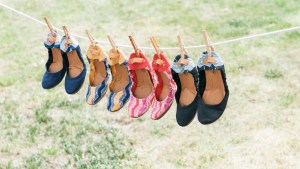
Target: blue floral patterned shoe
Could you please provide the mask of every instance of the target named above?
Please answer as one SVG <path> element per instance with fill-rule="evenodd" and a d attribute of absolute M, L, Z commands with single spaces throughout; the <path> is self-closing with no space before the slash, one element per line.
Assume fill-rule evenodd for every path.
<path fill-rule="evenodd" d="M 65 35 L 62 39 L 60 46 L 61 51 L 67 56 L 67 74 L 65 80 L 65 91 L 69 94 L 74 94 L 78 92 L 82 86 L 84 82 L 86 74 L 86 66 L 83 60 L 81 51 L 80 46 L 79 46 L 77 41 L 71 36 L 69 36 L 67 40 Z"/>
<path fill-rule="evenodd" d="M 87 56 L 90 66 L 89 82 L 88 89 L 86 96 L 86 102 L 90 105 L 94 105 L 98 103 L 103 97 L 107 91 L 108 85 L 109 76 L 108 71 L 107 56 L 104 52 L 101 46 L 97 44 L 93 45 L 91 44 L 88 49 L 87 54 Z"/>
<path fill-rule="evenodd" d="M 115 49 L 117 50 L 111 49 L 109 53 L 109 63 L 111 71 L 112 77 L 112 81 L 109 86 L 110 94 L 108 100 L 107 110 L 113 112 L 120 110 L 126 103 L 129 100 L 131 92 L 132 81 L 129 74 L 128 67 L 128 62 L 124 54 L 120 49 Z"/>
<path fill-rule="evenodd" d="M 59 48 L 60 48 L 60 44 L 61 40 L 60 36 L 56 33 L 54 38 L 51 33 L 49 33 L 47 38 L 44 43 L 44 45 L 48 50 L 48 60 L 46 63 L 46 71 L 43 76 L 42 83 L 42 87 L 45 89 L 49 89 L 54 87 L 60 83 L 64 77 L 66 72 L 66 55 L 62 54 Z"/>

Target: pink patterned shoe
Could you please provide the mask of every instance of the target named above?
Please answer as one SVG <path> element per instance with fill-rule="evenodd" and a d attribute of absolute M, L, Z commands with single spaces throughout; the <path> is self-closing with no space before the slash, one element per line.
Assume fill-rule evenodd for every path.
<path fill-rule="evenodd" d="M 137 118 L 145 114 L 152 104 L 153 100 L 155 96 L 154 89 L 156 86 L 156 81 L 154 77 L 155 75 L 153 70 L 148 60 L 144 55 L 143 53 L 139 52 L 139 56 L 135 53 L 131 53 L 129 60 L 129 65 L 128 63 L 130 75 L 132 79 L 133 83 L 133 85 L 131 89 L 132 94 L 130 97 L 128 109 L 129 111 L 129 115 L 134 118 Z"/>
<path fill-rule="evenodd" d="M 154 120 L 157 120 L 164 116 L 171 106 L 173 102 L 174 96 L 177 89 L 177 87 L 173 79 L 172 78 L 171 70 L 170 69 L 170 65 L 164 53 L 161 52 L 158 56 L 158 54 L 153 55 L 152 65 L 153 69 L 154 69 L 158 79 L 158 83 L 156 88 L 155 89 L 155 97 L 153 105 L 152 113 L 150 117 Z"/>

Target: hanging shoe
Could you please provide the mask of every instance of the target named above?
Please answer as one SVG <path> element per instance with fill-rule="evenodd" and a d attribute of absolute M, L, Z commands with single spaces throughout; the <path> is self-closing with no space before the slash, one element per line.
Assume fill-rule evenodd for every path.
<path fill-rule="evenodd" d="M 174 97 L 176 90 L 176 85 L 172 77 L 171 71 L 170 69 L 170 65 L 164 53 L 161 52 L 159 57 L 156 53 L 153 57 L 152 66 L 155 71 L 156 75 L 157 75 L 158 83 L 155 89 L 155 98 L 154 100 L 152 112 L 150 117 L 154 120 L 157 120 L 164 116 L 171 106 L 173 102 Z"/>
<path fill-rule="evenodd" d="M 108 82 L 109 78 L 107 60 L 107 56 L 104 52 L 101 46 L 97 44 L 93 45 L 91 44 L 88 49 L 87 52 L 87 58 L 89 62 L 90 66 L 89 81 L 88 90 L 86 96 L 86 102 L 90 105 L 94 105 L 96 104 L 102 99 L 106 92 L 108 87 Z"/>
<path fill-rule="evenodd" d="M 109 52 L 109 66 L 111 71 L 112 77 L 112 81 L 109 86 L 110 94 L 108 98 L 108 101 L 107 110 L 113 112 L 120 110 L 127 102 L 129 99 L 131 91 L 132 82 L 129 73 L 128 66 L 128 62 L 126 59 L 125 55 L 120 49 L 116 49 L 116 51 L 115 52 L 112 48 Z"/>
<path fill-rule="evenodd" d="M 60 37 L 56 32 L 54 37 L 53 38 L 51 33 L 49 33 L 46 40 L 44 41 L 44 45 L 48 50 L 48 59 L 45 65 L 46 69 L 46 71 L 43 76 L 42 83 L 42 87 L 45 89 L 49 89 L 54 87 L 60 83 L 64 77 L 66 72 L 66 55 L 62 54 L 59 47 L 60 47 L 61 38 Z"/>
<path fill-rule="evenodd" d="M 128 109 L 129 111 L 129 115 L 134 118 L 140 117 L 141 116 L 147 112 L 151 105 L 155 96 L 154 89 L 156 85 L 156 82 L 154 78 L 155 75 L 153 70 L 148 60 L 144 55 L 143 53 L 139 52 L 139 56 L 137 56 L 135 52 L 130 55 L 129 62 L 129 70 L 131 78 L 133 82 L 132 89 L 131 87 L 132 94 L 130 97 Z"/>
<path fill-rule="evenodd" d="M 60 45 L 60 48 L 63 53 L 66 54 L 68 63 L 67 72 L 67 74 L 65 80 L 65 91 L 69 94 L 74 94 L 78 92 L 82 86 L 84 82 L 86 74 L 86 67 L 82 57 L 82 55 L 80 47 L 75 39 L 71 36 L 69 36 L 69 40 L 66 39 L 66 36 L 63 36 L 62 41 Z"/>
<path fill-rule="evenodd" d="M 226 80 L 226 76 L 224 64 L 221 58 L 216 52 L 212 51 L 212 57 L 217 61 L 214 63 L 210 63 L 204 64 L 202 60 L 208 57 L 207 52 L 202 53 L 198 60 L 199 84 L 199 92 L 200 96 L 198 110 L 198 119 L 200 123 L 205 124 L 210 124 L 214 122 L 221 117 L 226 107 L 229 95 L 229 91 L 228 86 Z"/>
<path fill-rule="evenodd" d="M 187 126 L 194 118 L 196 114 L 198 106 L 198 101 L 199 97 L 197 92 L 198 80 L 198 72 L 196 67 L 194 63 L 191 58 L 187 55 L 185 54 L 185 58 L 188 62 L 188 64 L 186 65 L 178 65 L 178 63 L 181 59 L 181 55 L 176 56 L 172 66 L 172 74 L 173 78 L 176 83 L 177 87 L 177 91 L 175 95 L 175 97 L 177 104 L 176 118 L 178 125 L 183 126 Z"/>

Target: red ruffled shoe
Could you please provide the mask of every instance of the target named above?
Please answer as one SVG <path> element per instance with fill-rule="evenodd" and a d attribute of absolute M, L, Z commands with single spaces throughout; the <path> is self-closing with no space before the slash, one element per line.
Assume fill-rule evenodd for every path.
<path fill-rule="evenodd" d="M 137 53 L 132 53 L 130 56 L 128 65 L 131 78 L 132 78 L 133 84 L 132 88 L 131 89 L 132 94 L 130 97 L 128 109 L 129 111 L 129 115 L 134 118 L 137 118 L 145 114 L 152 104 L 153 100 L 155 96 L 154 90 L 156 86 L 156 81 L 154 77 L 155 75 L 153 70 L 148 60 L 143 53 L 139 52 L 139 55 L 135 54 Z"/>
<path fill-rule="evenodd" d="M 171 106 L 172 105 L 175 93 L 176 93 L 177 87 L 172 77 L 171 71 L 170 69 L 170 65 L 164 53 L 161 52 L 160 55 L 156 54 L 153 56 L 152 65 L 153 69 L 154 69 L 158 79 L 158 83 L 155 89 L 155 98 L 154 100 L 152 112 L 150 117 L 154 120 L 157 120 L 164 116 Z"/>

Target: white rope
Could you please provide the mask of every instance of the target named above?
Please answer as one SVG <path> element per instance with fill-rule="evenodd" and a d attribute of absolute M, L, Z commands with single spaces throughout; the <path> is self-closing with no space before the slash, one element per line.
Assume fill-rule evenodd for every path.
<path fill-rule="evenodd" d="M 212 43 L 213 46 L 225 44 L 233 42 L 241 41 L 250 39 L 254 39 L 271 35 L 298 30 L 300 29 L 300 26 L 295 26 L 297 27 L 292 27 L 284 29 L 259 34 L 248 36 L 237 38 L 220 42 Z M 4 4 L 0 2 L 0 6 L 1 6 L 16 13 L 34 21 L 40 24 L 47 26 L 47 24 L 33 17 L 15 9 Z M 195 46 L 187 46 L 184 48 L 188 49 L 201 48 L 206 46 L 204 45 L 197 45 Z M 160 49 L 165 50 L 177 50 L 180 48 L 178 47 L 160 47 Z M 71 33 L 69 33 L 73 36 L 83 39 L 88 40 L 88 38 L 83 36 Z M 127 48 L 132 48 L 132 46 L 120 44 L 116 44 L 117 46 Z M 96 40 L 96 42 L 107 45 L 110 45 L 110 43 L 104 41 L 98 40 Z M 151 47 L 139 47 L 140 49 L 153 50 L 155 50 Z M 54 29 L 58 31 L 62 32 L 64 31 L 56 27 L 53 27 Z"/>

